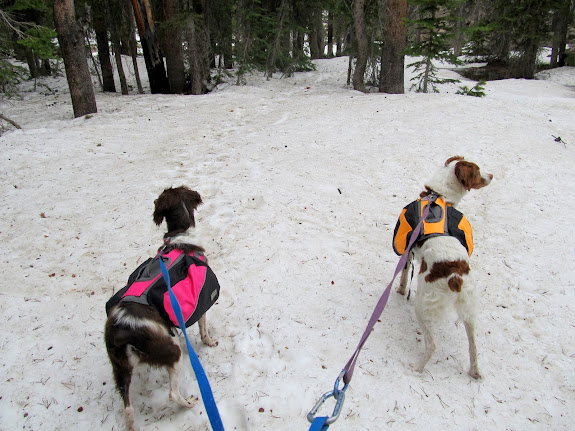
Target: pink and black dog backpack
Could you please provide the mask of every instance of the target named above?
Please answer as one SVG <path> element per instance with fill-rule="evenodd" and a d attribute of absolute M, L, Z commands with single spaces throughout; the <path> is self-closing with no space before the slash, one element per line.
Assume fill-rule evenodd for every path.
<path fill-rule="evenodd" d="M 191 326 L 214 304 L 219 297 L 220 288 L 217 278 L 211 269 L 205 262 L 205 258 L 201 253 L 187 254 L 182 251 L 168 247 L 160 257 L 150 258 L 143 263 L 130 275 L 127 285 L 110 298 L 106 304 L 106 312 L 108 316 L 111 309 L 117 304 L 127 302 L 134 302 L 155 307 L 169 325 L 179 327 L 177 320 L 172 307 L 166 283 L 162 275 L 158 258 L 162 258 L 168 270 L 171 286 L 181 308 L 186 327 Z"/>

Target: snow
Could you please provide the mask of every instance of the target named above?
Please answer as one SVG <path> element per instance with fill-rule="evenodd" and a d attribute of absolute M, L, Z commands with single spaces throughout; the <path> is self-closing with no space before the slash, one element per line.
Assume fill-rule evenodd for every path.
<path fill-rule="evenodd" d="M 187 330 L 210 380 L 226 430 L 308 430 L 307 413 L 334 382 L 356 346 L 375 305 L 392 276 L 398 260 L 391 247 L 392 231 L 402 207 L 417 198 L 427 178 L 450 156 L 461 154 L 495 176 L 490 187 L 468 194 L 459 206 L 474 228 L 475 251 L 471 262 L 482 300 L 477 335 L 481 381 L 467 376 L 468 360 L 466 333 L 452 311 L 436 329 L 437 351 L 421 375 L 409 367 L 424 351 L 412 303 L 392 291 L 387 307 L 361 353 L 340 417 L 329 430 L 571 430 L 575 421 L 575 333 L 573 249 L 575 202 L 571 197 L 575 156 L 575 68 L 566 67 L 541 73 L 541 80 L 488 81 L 483 99 L 454 94 L 458 86 L 444 86 L 439 94 L 361 94 L 346 87 L 347 58 L 316 61 L 317 70 L 285 79 L 251 76 L 246 86 L 223 85 L 207 96 L 97 94 L 98 114 L 74 120 L 65 80 L 49 77 L 35 94 L 23 88 L 23 100 L 2 101 L 0 111 L 23 127 L 2 135 L 0 237 L 3 248 L 0 316 L 5 328 L 0 335 L 0 430 L 124 429 L 124 416 L 103 341 L 106 300 L 125 283 L 132 270 L 160 247 L 163 230 L 152 223 L 153 201 L 164 188 L 184 184 L 200 192 L 204 201 L 197 214 L 197 232 L 223 289 L 219 301 L 208 313 L 208 324 L 219 345 L 212 349 L 201 344 L 195 326 Z M 188 411 L 169 402 L 167 372 L 141 367 L 133 379 L 132 394 L 138 427 L 143 430 L 209 430 L 209 424 L 201 402 Z M 187 362 L 180 378 L 183 396 L 200 394 L 191 367 Z M 319 415 L 330 414 L 334 404 L 328 400 Z"/>

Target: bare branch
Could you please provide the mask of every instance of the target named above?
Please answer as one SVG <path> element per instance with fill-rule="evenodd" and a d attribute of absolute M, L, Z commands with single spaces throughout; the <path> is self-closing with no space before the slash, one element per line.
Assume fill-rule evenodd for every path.
<path fill-rule="evenodd" d="M 22 129 L 22 127 L 14 121 L 8 118 L 2 114 L 0 114 L 0 119 L 7 121 L 9 123 L 14 126 L 14 127 L 18 129 Z"/>
<path fill-rule="evenodd" d="M 5 10 L 0 9 L 0 21 L 3 21 L 7 27 L 16 33 L 19 38 L 26 38 L 27 36 L 21 29 L 21 27 L 26 28 L 38 28 L 39 26 L 33 23 L 23 22 L 18 21 L 12 17 L 10 13 L 3 11 Z"/>

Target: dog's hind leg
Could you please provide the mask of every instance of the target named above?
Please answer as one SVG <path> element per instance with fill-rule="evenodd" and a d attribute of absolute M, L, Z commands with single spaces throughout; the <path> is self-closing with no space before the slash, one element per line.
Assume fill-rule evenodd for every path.
<path fill-rule="evenodd" d="M 127 351 L 125 355 L 110 356 L 112 360 L 114 378 L 116 383 L 116 386 L 120 394 L 124 404 L 125 409 L 126 425 L 127 429 L 131 431 L 135 431 L 134 422 L 134 409 L 132 405 L 129 392 L 130 392 L 130 388 L 133 366 L 130 362 Z M 126 345 L 125 349 L 129 349 L 130 347 Z"/>
<path fill-rule="evenodd" d="M 474 330 L 474 326 L 472 323 L 465 321 L 464 324 L 466 331 L 468 339 L 469 346 L 470 364 L 470 368 L 468 373 L 472 378 L 477 379 L 481 378 L 481 376 L 478 367 L 477 354 L 477 350 L 475 341 Z"/>
<path fill-rule="evenodd" d="M 425 301 L 430 301 L 425 295 L 424 288 L 418 284 L 418 289 L 415 300 L 415 313 L 424 338 L 425 346 L 425 350 L 424 355 L 417 366 L 413 367 L 416 371 L 421 373 L 432 356 L 436 348 L 436 347 L 433 335 L 431 331 L 433 322 L 429 314 L 430 312 L 428 305 L 424 305 Z"/>
<path fill-rule="evenodd" d="M 423 323 L 419 318 L 421 328 L 423 336 L 424 336 L 425 348 L 424 356 L 419 363 L 414 369 L 418 372 L 422 373 L 424 369 L 429 360 L 432 356 L 436 348 L 433 336 L 428 325 Z"/>
<path fill-rule="evenodd" d="M 481 378 L 478 366 L 477 354 L 477 350 L 474 332 L 474 323 L 476 319 L 477 301 L 478 303 L 477 293 L 472 278 L 468 277 L 465 281 L 464 289 L 459 293 L 455 306 L 458 316 L 464 323 L 469 345 L 470 368 L 468 373 L 472 378 L 477 379 Z"/>
<path fill-rule="evenodd" d="M 170 399 L 180 405 L 187 408 L 191 408 L 198 402 L 198 398 L 193 396 L 187 399 L 182 396 L 179 387 L 179 376 L 181 368 L 181 355 L 180 359 L 174 363 L 171 367 L 168 367 L 169 376 L 170 384 Z"/>
<path fill-rule="evenodd" d="M 218 345 L 218 341 L 211 338 L 208 332 L 206 317 L 206 314 L 203 314 L 198 321 L 198 324 L 200 336 L 203 343 L 211 347 L 214 347 Z"/>

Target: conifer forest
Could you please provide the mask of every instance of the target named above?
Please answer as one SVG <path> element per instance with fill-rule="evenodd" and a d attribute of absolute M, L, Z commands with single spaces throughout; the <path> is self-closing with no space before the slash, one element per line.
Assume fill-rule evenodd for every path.
<path fill-rule="evenodd" d="M 55 73 L 66 73 L 76 117 L 97 111 L 94 91 L 117 92 L 143 91 L 139 77 L 143 72 L 148 75 L 151 93 L 205 94 L 225 78 L 241 85 L 246 74 L 256 72 L 268 76 L 290 76 L 295 72 L 314 69 L 312 60 L 337 56 L 349 56 L 347 84 L 357 90 L 404 94 L 404 69 L 406 65 L 414 66 L 418 74 L 411 84 L 419 92 L 434 92 L 436 84 L 444 82 L 437 76 L 432 59 L 455 65 L 468 61 L 485 61 L 486 66 L 474 71 L 473 79 L 533 78 L 539 67 L 537 60 L 541 47 L 551 47 L 551 59 L 547 67 L 575 64 L 575 56 L 568 49 L 572 38 L 574 1 L 567 0 L 275 0 L 0 0 L 0 92 L 9 97 L 17 82 Z M 122 55 L 132 59 L 138 88 L 129 88 L 123 70 Z M 146 70 L 138 70 L 137 56 L 144 56 Z M 89 85 L 91 73 L 97 75 L 99 88 Z M 116 67 L 119 83 L 113 77 Z"/>

